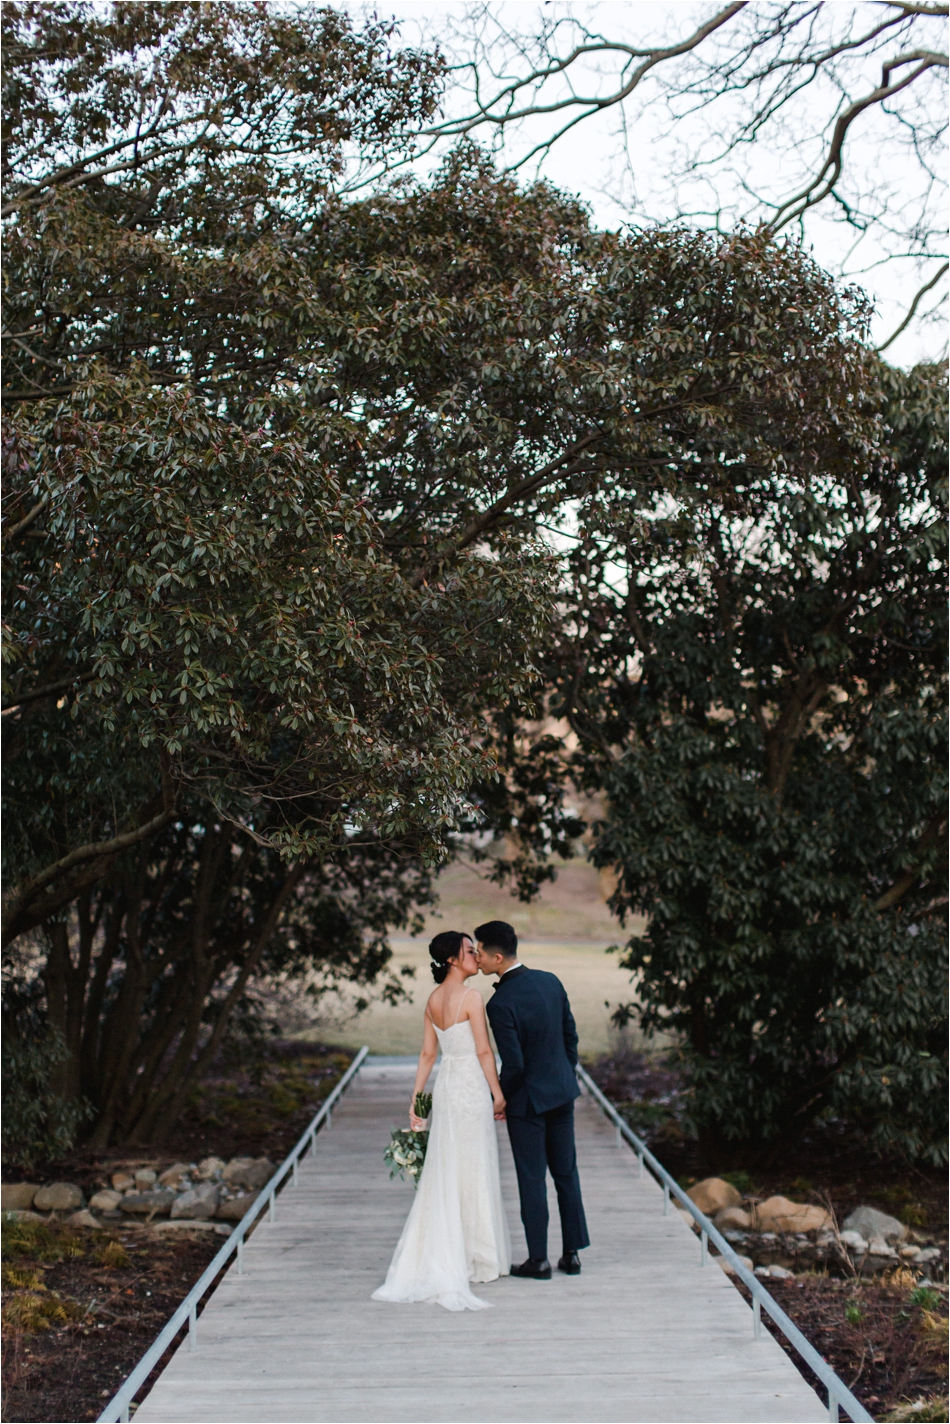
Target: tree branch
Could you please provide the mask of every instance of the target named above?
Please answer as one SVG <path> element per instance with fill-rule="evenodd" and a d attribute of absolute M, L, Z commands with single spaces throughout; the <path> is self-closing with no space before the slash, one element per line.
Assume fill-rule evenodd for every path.
<path fill-rule="evenodd" d="M 47 507 L 49 503 L 49 494 L 42 497 L 19 522 L 3 531 L 3 539 L 12 539 L 29 528 Z"/>
<path fill-rule="evenodd" d="M 822 167 L 805 188 L 782 204 L 771 221 L 764 226 L 773 233 L 801 218 L 808 209 L 817 205 L 833 191 L 842 171 L 844 141 L 851 125 L 867 108 L 883 102 L 907 87 L 931 67 L 948 65 L 948 56 L 927 53 L 927 57 L 897 84 L 889 84 L 890 71 L 917 56 L 899 57 L 883 66 L 882 85 L 863 98 L 852 103 L 836 121 L 828 154 Z"/>
<path fill-rule="evenodd" d="M 941 827 L 945 825 L 943 816 L 934 816 L 916 847 L 917 863 L 905 872 L 874 904 L 874 910 L 881 911 L 891 908 L 919 881 L 921 871 L 920 860 L 924 852 L 936 843 L 941 834 Z"/>
<path fill-rule="evenodd" d="M 32 702 L 57 695 L 68 690 L 74 686 L 85 684 L 93 680 L 97 675 L 95 670 L 79 676 L 75 675 L 19 695 L 16 701 L 3 706 L 1 715 L 7 715 L 17 710 L 22 706 Z"/>
<path fill-rule="evenodd" d="M 127 848 L 154 835 L 172 821 L 176 813 L 174 807 L 162 811 L 133 830 L 103 842 L 87 844 L 76 849 L 44 869 L 14 891 L 3 913 L 3 939 L 8 939 L 17 919 L 46 886 L 66 875 L 69 870 L 88 861 L 114 858 Z"/>
<path fill-rule="evenodd" d="M 878 353 L 883 352 L 907 327 L 915 315 L 920 302 L 925 295 L 934 287 L 948 270 L 950 263 L 944 262 L 933 278 L 918 290 L 905 317 L 888 339 L 883 343 L 875 348 Z"/>
<path fill-rule="evenodd" d="M 449 559 L 456 556 L 473 543 L 518 501 L 535 492 L 554 476 L 572 474 L 581 466 L 577 458 L 600 436 L 600 431 L 592 431 L 534 474 L 520 481 L 482 513 L 471 520 L 454 540 L 450 540 L 428 568 L 416 571 L 408 580 L 410 587 L 418 588 L 425 582 L 432 572 Z"/>

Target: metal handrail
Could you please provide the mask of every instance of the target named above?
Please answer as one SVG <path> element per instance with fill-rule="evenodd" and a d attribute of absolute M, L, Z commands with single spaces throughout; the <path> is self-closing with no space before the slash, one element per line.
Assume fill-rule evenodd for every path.
<path fill-rule="evenodd" d="M 828 1391 L 828 1418 L 838 1424 L 839 1406 L 846 1410 L 854 1424 L 875 1424 L 870 1415 L 746 1266 L 729 1243 L 656 1158 L 638 1135 L 634 1133 L 582 1066 L 577 1065 L 576 1071 L 579 1081 L 617 1128 L 618 1146 L 622 1137 L 630 1144 L 637 1155 L 641 1178 L 646 1163 L 663 1188 L 663 1213 L 668 1215 L 670 1196 L 674 1194 L 700 1227 L 700 1264 L 705 1266 L 708 1255 L 708 1241 L 712 1241 L 753 1296 L 753 1330 L 755 1338 L 762 1338 L 761 1312 L 763 1308 Z"/>
<path fill-rule="evenodd" d="M 99 1416 L 98 1424 L 128 1423 L 130 1416 L 130 1406 L 135 1394 L 184 1324 L 188 1324 L 190 1350 L 195 1350 L 197 1342 L 197 1308 L 202 1296 L 233 1254 L 237 1255 L 238 1275 L 243 1274 L 243 1249 L 246 1233 L 267 1206 L 270 1221 L 275 1221 L 275 1199 L 277 1189 L 290 1172 L 296 1186 L 299 1160 L 308 1146 L 314 1147 L 317 1132 L 324 1122 L 330 1128 L 332 1110 L 362 1066 L 369 1050 L 363 1046 L 347 1071 L 322 1105 L 294 1147 L 263 1189 L 187 1296 L 181 1303 L 164 1328 Z"/>

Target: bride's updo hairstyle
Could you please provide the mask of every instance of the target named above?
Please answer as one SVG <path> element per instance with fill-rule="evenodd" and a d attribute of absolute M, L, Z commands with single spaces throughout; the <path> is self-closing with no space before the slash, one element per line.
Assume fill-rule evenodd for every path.
<path fill-rule="evenodd" d="M 460 932 L 446 931 L 435 936 L 429 946 L 432 975 L 437 984 L 442 984 L 448 973 L 450 959 L 458 958 L 461 952 L 463 940 L 467 937 Z"/>

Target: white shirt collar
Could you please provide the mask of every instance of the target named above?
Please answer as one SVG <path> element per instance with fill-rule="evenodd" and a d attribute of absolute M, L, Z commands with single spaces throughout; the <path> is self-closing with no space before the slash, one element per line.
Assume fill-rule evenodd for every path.
<path fill-rule="evenodd" d="M 499 976 L 499 982 L 507 974 L 511 972 L 515 969 L 523 967 L 520 961 L 516 961 L 513 965 L 509 966 L 509 968 L 505 970 L 503 974 Z"/>

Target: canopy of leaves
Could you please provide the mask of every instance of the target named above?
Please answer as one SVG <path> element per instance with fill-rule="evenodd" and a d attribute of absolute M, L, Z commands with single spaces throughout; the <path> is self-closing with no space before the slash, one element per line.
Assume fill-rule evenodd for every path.
<path fill-rule="evenodd" d="M 644 1025 L 679 1032 L 691 1067 L 696 1121 L 712 1138 L 763 1145 L 806 1127 L 819 1113 L 843 1115 L 868 1127 L 880 1143 L 935 1157 L 942 1153 L 946 1031 L 946 652 L 945 521 L 947 455 L 942 371 L 924 368 L 905 378 L 881 367 L 878 411 L 885 435 L 875 457 L 843 437 L 836 466 L 819 469 L 807 487 L 791 487 L 783 478 L 755 482 L 741 511 L 668 502 L 635 525 L 621 499 L 606 497 L 584 525 L 573 556 L 572 625 L 559 650 L 557 702 L 580 741 L 573 768 L 579 781 L 606 794 L 607 814 L 596 834 L 594 862 L 617 868 L 616 910 L 647 914 L 647 933 L 630 941 L 624 962 L 636 975 Z"/>
<path fill-rule="evenodd" d="M 541 184 L 523 190 L 470 146 L 454 152 L 434 178 L 354 197 L 340 186 L 347 145 L 396 160 L 438 98 L 438 58 L 392 47 L 385 26 L 355 30 L 340 12 L 237 5 L 85 6 L 8 4 L 6 331 L 12 351 L 1 387 L 10 417 L 4 696 L 8 711 L 9 937 L 42 928 L 48 1012 L 70 1048 L 62 1088 L 98 1103 L 100 1136 L 148 1135 L 169 1117 L 259 967 L 321 960 L 360 979 L 383 964 L 382 933 L 429 893 L 428 871 L 476 785 L 492 814 L 507 815 L 485 716 L 528 706 L 555 605 L 552 559 L 538 548 L 538 529 L 619 527 L 633 550 L 643 521 L 674 504 L 692 518 L 716 506 L 753 522 L 769 511 L 775 490 L 801 491 L 875 461 L 881 433 L 860 341 L 868 311 L 860 292 L 840 292 L 798 249 L 746 231 L 726 238 L 673 229 L 628 236 L 595 232 L 579 205 Z M 595 696 L 597 660 L 584 652 L 575 669 L 585 696 Z M 333 922 L 346 949 L 335 958 L 320 924 Z M 528 799 L 551 769 L 540 764 L 523 785 Z"/>
<path fill-rule="evenodd" d="M 432 853 L 479 764 L 466 718 L 475 708 L 470 679 L 489 700 L 525 678 L 546 605 L 546 560 L 462 557 L 443 586 L 413 588 L 393 570 L 365 505 L 342 493 L 327 465 L 285 437 L 238 431 L 185 392 L 161 393 L 122 379 L 76 392 L 70 401 L 14 423 L 7 496 L 21 517 L 5 562 L 10 620 L 5 650 L 10 692 L 8 795 L 11 863 L 31 873 L 9 909 L 11 934 L 39 923 L 77 890 L 116 837 L 172 823 L 185 799 L 300 858 L 324 854 L 343 839 L 423 837 Z"/>

